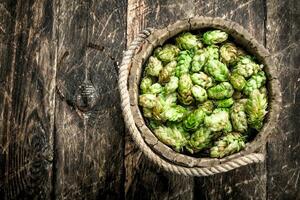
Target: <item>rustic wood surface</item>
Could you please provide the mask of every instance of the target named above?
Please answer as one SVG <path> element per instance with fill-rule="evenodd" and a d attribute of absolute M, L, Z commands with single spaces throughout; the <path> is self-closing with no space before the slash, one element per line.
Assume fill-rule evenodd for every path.
<path fill-rule="evenodd" d="M 78 1 L 56 0 L 0 0 L 0 170 L 0 199 L 234 199 L 300 199 L 300 130 L 300 85 L 299 54 L 300 2 L 295 0 L 282 1 L 276 0 L 207 1 L 201 0 L 86 0 Z M 276 65 L 283 94 L 283 110 L 280 116 L 279 127 L 264 149 L 267 159 L 265 163 L 248 166 L 223 174 L 201 178 L 184 177 L 171 174 L 159 169 L 146 158 L 133 143 L 126 132 L 121 114 L 119 94 L 117 89 L 118 67 L 123 52 L 139 31 L 146 27 L 162 27 L 177 20 L 201 15 L 222 17 L 238 22 L 271 51 Z"/>

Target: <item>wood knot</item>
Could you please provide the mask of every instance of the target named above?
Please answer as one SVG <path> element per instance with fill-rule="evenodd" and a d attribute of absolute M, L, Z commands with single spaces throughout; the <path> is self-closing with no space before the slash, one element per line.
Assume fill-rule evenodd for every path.
<path fill-rule="evenodd" d="M 77 91 L 76 98 L 76 106 L 79 110 L 83 111 L 87 111 L 94 107 L 97 102 L 98 96 L 97 92 L 94 86 L 90 81 L 86 81 L 80 85 Z"/>

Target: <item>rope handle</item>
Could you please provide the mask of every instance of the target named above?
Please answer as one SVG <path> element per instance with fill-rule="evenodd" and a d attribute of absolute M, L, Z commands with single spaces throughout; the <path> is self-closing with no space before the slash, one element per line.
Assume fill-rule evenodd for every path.
<path fill-rule="evenodd" d="M 127 51 L 124 53 L 121 65 L 119 71 L 119 80 L 118 82 L 121 99 L 121 106 L 125 123 L 132 137 L 136 144 L 146 156 L 160 167 L 164 169 L 169 172 L 175 173 L 180 175 L 191 176 L 204 176 L 213 175 L 219 173 L 223 173 L 249 164 L 263 162 L 265 158 L 264 154 L 260 153 L 252 153 L 239 157 L 218 165 L 210 167 L 195 167 L 191 168 L 177 165 L 166 160 L 162 158 L 153 152 L 151 148 L 145 142 L 135 124 L 133 116 L 131 112 L 130 103 L 130 99 L 128 89 L 128 80 L 129 72 L 132 60 L 136 50 L 141 46 L 147 37 L 149 37 L 154 30 L 150 28 L 146 28 L 138 34 L 130 45 Z"/>

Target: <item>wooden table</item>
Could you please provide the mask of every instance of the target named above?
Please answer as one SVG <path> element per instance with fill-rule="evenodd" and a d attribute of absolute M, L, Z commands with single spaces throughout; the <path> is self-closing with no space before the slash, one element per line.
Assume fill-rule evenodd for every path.
<path fill-rule="evenodd" d="M 300 2 L 295 0 L 214 0 L 208 1 L 174 0 L 21 0 L 1 0 L 0 5 L 0 176 L 0 199 L 7 199 L 173 199 L 300 199 L 300 95 L 299 44 Z M 174 175 L 159 169 L 144 157 L 132 142 L 125 130 L 120 108 L 120 100 L 117 87 L 118 67 L 123 52 L 138 32 L 146 27 L 161 27 L 180 19 L 192 17 L 197 15 L 221 17 L 235 21 L 242 25 L 272 52 L 276 64 L 274 68 L 279 72 L 283 95 L 283 107 L 278 127 L 266 145 L 265 151 L 267 158 L 265 163 L 248 166 L 223 174 L 201 178 L 193 178 Z"/>

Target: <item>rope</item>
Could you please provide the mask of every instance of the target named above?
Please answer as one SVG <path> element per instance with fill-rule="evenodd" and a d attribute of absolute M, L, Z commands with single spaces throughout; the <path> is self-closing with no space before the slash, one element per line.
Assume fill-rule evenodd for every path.
<path fill-rule="evenodd" d="M 209 167 L 196 167 L 190 168 L 181 166 L 174 163 L 169 162 L 165 160 L 153 152 L 149 146 L 145 142 L 135 124 L 133 116 L 131 112 L 129 95 L 127 83 L 130 68 L 132 59 L 136 51 L 145 40 L 152 33 L 152 29 L 147 28 L 139 33 L 131 44 L 128 49 L 124 54 L 122 62 L 120 66 L 119 75 L 119 81 L 118 81 L 121 98 L 121 106 L 123 113 L 124 119 L 127 127 L 133 139 L 137 145 L 146 156 L 160 167 L 164 169 L 169 172 L 175 173 L 180 175 L 191 176 L 206 176 L 215 174 L 219 173 L 223 173 L 252 163 L 256 163 L 261 162 L 265 159 L 263 154 L 253 153 L 243 156 L 215 166 Z"/>

